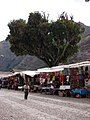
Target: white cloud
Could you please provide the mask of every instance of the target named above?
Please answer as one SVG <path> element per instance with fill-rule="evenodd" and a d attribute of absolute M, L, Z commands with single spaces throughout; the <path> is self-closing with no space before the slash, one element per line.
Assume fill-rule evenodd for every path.
<path fill-rule="evenodd" d="M 72 14 L 74 17 L 75 21 L 80 21 L 84 23 L 85 24 L 90 26 L 90 13 L 89 15 L 90 7 L 90 2 L 85 2 L 85 0 L 0 0 L 0 40 L 4 40 L 9 32 L 9 30 L 7 26 L 7 25 L 11 20 L 16 19 L 22 18 L 23 19 L 27 20 L 30 12 L 37 11 L 41 11 L 39 12 L 43 11 L 50 14 L 50 19 L 54 19 L 53 20 L 57 18 L 63 11 L 65 11 L 70 15 Z"/>

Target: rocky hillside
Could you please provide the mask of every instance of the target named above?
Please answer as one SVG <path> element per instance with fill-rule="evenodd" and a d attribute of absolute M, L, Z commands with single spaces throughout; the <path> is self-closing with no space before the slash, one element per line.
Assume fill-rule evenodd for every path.
<path fill-rule="evenodd" d="M 10 47 L 9 43 L 5 41 L 1 41 L 3 42 L 0 42 L 0 71 L 9 71 L 13 69 L 13 68 L 17 70 L 33 70 L 47 66 L 43 61 L 34 56 L 28 56 L 30 55 L 24 56 L 20 56 L 18 57 L 14 55 L 11 51 L 9 47 Z M 69 61 L 71 63 L 77 62 L 81 61 L 90 60 L 90 27 L 86 26 L 82 24 L 85 28 L 84 37 L 80 43 L 79 44 L 80 48 L 79 52 L 72 57 Z"/>

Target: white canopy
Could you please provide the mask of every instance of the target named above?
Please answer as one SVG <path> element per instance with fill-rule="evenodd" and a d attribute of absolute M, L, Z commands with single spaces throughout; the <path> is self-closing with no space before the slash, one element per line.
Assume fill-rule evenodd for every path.
<path fill-rule="evenodd" d="M 90 61 L 86 61 L 84 62 L 83 62 L 72 64 L 69 65 L 69 68 L 73 68 L 85 66 L 90 66 Z"/>
<path fill-rule="evenodd" d="M 14 73 L 10 72 L 0 72 L 0 78 L 3 78 L 6 77 L 4 78 L 14 76 Z"/>
<path fill-rule="evenodd" d="M 55 68 L 51 67 L 53 68 L 47 68 L 43 69 L 45 68 L 41 69 L 36 70 L 41 73 L 42 72 L 52 72 L 61 71 L 65 69 L 63 68 Z"/>
<path fill-rule="evenodd" d="M 54 72 L 59 71 L 63 71 L 64 69 L 64 67 L 58 68 L 53 68 L 53 66 L 50 70 Z"/>
<path fill-rule="evenodd" d="M 37 72 L 49 72 L 50 70 L 50 68 L 40 68 L 42 69 L 37 69 Z"/>
<path fill-rule="evenodd" d="M 90 61 L 87 61 L 83 62 L 77 63 L 65 65 L 55 66 L 50 68 L 46 67 L 48 68 L 43 68 L 36 70 L 39 72 L 50 72 L 63 71 L 65 67 L 66 68 L 74 68 L 84 66 L 90 66 Z"/>
<path fill-rule="evenodd" d="M 62 65 L 53 67 L 51 68 L 56 69 L 69 68 L 74 68 L 84 66 L 90 66 L 90 61 L 86 61 L 78 63 L 77 63 L 65 65 Z"/>
<path fill-rule="evenodd" d="M 62 65 L 49 68 L 50 67 L 38 69 L 37 71 L 30 71 L 30 70 L 18 72 L 13 73 L 11 72 L 0 72 L 0 78 L 3 77 L 8 77 L 13 76 L 17 74 L 19 74 L 23 75 L 21 74 L 25 75 L 25 74 L 30 76 L 33 77 L 35 75 L 45 72 L 50 72 L 63 71 L 65 67 L 66 68 L 75 68 L 83 66 L 90 66 L 90 61 L 85 61 L 83 62 L 77 63 L 66 65 Z"/>
<path fill-rule="evenodd" d="M 39 72 L 35 71 L 31 71 L 27 70 L 29 71 L 22 71 L 21 74 L 24 74 L 25 76 L 25 74 L 30 76 L 33 77 L 35 77 L 33 76 L 39 74 Z"/>

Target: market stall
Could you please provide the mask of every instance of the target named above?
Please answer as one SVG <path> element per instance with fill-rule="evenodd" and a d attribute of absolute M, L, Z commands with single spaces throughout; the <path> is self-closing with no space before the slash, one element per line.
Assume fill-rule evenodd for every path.
<path fill-rule="evenodd" d="M 59 92 L 57 93 L 61 96 L 70 96 L 71 92 L 71 90 L 76 89 L 80 90 L 82 89 L 86 90 L 84 89 L 88 89 L 90 79 L 89 76 L 90 76 L 89 71 L 90 61 L 84 61 L 86 62 L 74 63 L 76 64 L 63 65 L 57 66 L 50 68 L 45 68 L 37 70 L 38 71 L 39 71 L 41 75 L 40 77 L 40 81 L 46 85 L 43 87 L 42 88 L 44 92 L 44 90 L 47 91 L 52 91 L 53 88 L 53 92 L 54 94 L 57 90 Z M 50 84 L 54 86 L 53 87 L 51 86 L 50 85 Z"/>

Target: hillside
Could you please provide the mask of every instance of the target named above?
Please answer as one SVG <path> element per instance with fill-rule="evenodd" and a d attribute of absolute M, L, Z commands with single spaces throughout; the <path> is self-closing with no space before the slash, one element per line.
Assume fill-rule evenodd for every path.
<path fill-rule="evenodd" d="M 90 60 L 90 36 L 88 36 L 83 39 L 85 40 L 82 40 L 79 44 L 80 47 L 79 52 L 72 57 L 69 62 L 71 63 L 80 62 L 88 60 Z"/>
<path fill-rule="evenodd" d="M 21 57 L 16 57 L 11 51 L 9 48 L 9 43 L 5 41 L 1 41 L 3 42 L 0 42 L 0 71 L 6 71 L 10 70 L 14 67 L 16 66 L 22 61 L 23 57 L 19 56 Z"/>
<path fill-rule="evenodd" d="M 35 70 L 39 68 L 41 68 L 47 66 L 43 61 L 34 56 L 26 55 L 28 56 L 20 56 L 18 57 L 12 53 L 9 47 L 10 47 L 10 44 L 8 42 L 4 41 L 3 41 L 1 42 L 0 43 L 0 71 L 9 71 L 13 69 L 13 68 L 17 70 L 19 69 L 22 70 Z M 90 60 L 90 27 L 86 26 L 83 24 L 81 24 L 85 27 L 85 31 L 83 36 L 84 36 L 82 40 L 79 44 L 80 48 L 79 52 L 72 57 L 69 61 L 69 63 L 79 62 L 81 61 Z"/>
<path fill-rule="evenodd" d="M 0 43 L 0 71 L 9 71 L 13 69 L 14 67 L 14 69 L 27 70 L 28 69 L 33 70 L 43 67 L 47 66 L 46 65 L 43 61 L 39 60 L 37 57 L 33 56 L 28 56 L 30 55 L 24 56 L 18 56 L 18 57 L 13 53 L 12 53 L 10 49 L 10 45 L 9 42 L 3 41 L 1 42 Z"/>

